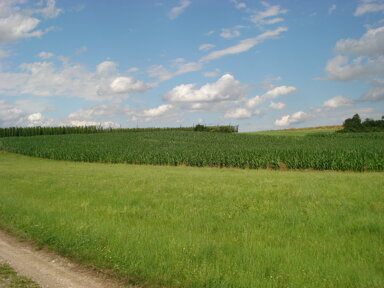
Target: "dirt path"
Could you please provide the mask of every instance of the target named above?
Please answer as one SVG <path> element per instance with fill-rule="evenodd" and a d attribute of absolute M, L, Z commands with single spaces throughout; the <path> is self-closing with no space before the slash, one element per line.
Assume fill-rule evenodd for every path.
<path fill-rule="evenodd" d="M 56 288 L 102 288 L 106 287 L 111 288 L 123 287 L 110 280 L 98 276 L 95 272 L 89 271 L 76 264 L 74 264 L 63 258 L 54 254 L 43 251 L 37 251 L 27 244 L 19 241 L 15 238 L 8 235 L 0 230 L 0 262 L 4 262 L 10 265 L 16 272 L 33 280 L 43 287 Z"/>

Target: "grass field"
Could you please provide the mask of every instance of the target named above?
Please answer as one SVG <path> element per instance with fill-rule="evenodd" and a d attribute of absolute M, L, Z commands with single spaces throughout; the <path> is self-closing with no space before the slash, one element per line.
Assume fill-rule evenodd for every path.
<path fill-rule="evenodd" d="M 149 287 L 207 287 L 211 288 L 296 287 L 362 287 L 378 288 L 384 286 L 384 173 L 315 172 L 228 169 L 85 163 L 47 160 L 0 152 L 0 227 L 25 238 L 32 239 L 42 247 L 47 245 L 61 254 L 102 269 L 107 269 L 122 277 Z"/>
<path fill-rule="evenodd" d="M 152 131 L 150 132 L 126 133 L 59 135 L 54 135 L 30 137 L 10 137 L 0 139 L 0 149 L 32 156 L 61 160 L 93 162 L 167 165 L 254 168 L 337 170 L 366 171 L 384 171 L 384 133 L 319 134 L 304 137 L 282 136 L 273 136 L 254 134 L 235 134 L 181 131 Z"/>

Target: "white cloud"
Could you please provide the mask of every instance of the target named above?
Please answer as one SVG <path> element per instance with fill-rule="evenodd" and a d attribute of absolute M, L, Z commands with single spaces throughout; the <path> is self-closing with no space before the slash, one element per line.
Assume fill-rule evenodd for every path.
<path fill-rule="evenodd" d="M 143 116 L 148 117 L 157 117 L 163 115 L 169 111 L 169 110 L 173 108 L 174 107 L 170 104 L 165 104 L 167 105 L 161 105 L 155 108 L 149 109 L 145 109 L 142 114 Z"/>
<path fill-rule="evenodd" d="M 63 9 L 59 8 L 56 7 L 56 1 L 54 0 L 46 0 L 46 7 L 40 8 L 29 11 L 35 14 L 40 14 L 45 18 L 54 18 L 61 14 L 63 11 Z"/>
<path fill-rule="evenodd" d="M 166 69 L 163 65 L 154 65 L 150 67 L 147 71 L 148 76 L 152 78 L 156 78 L 158 82 L 165 81 L 170 79 L 176 76 L 184 74 L 190 72 L 201 70 L 203 66 L 202 63 L 196 62 L 187 62 L 189 63 L 177 62 L 173 61 L 172 66 L 176 68 L 176 71 L 170 71 Z"/>
<path fill-rule="evenodd" d="M 183 13 L 186 8 L 191 4 L 191 1 L 187 0 L 180 0 L 178 6 L 174 7 L 170 10 L 168 14 L 168 18 L 174 20 L 172 19 L 176 19 L 179 15 Z"/>
<path fill-rule="evenodd" d="M 131 68 L 130 68 L 126 71 L 130 73 L 138 72 L 140 69 L 137 67 L 133 67 Z"/>
<path fill-rule="evenodd" d="M 354 104 L 354 101 L 351 99 L 341 95 L 338 95 L 324 102 L 322 106 L 326 108 L 330 108 L 333 109 L 341 107 L 350 106 Z"/>
<path fill-rule="evenodd" d="M 112 72 L 115 66 L 113 62 L 107 63 L 104 62 L 98 66 L 95 72 L 88 71 L 81 65 L 71 63 L 68 59 L 62 63 L 56 64 L 53 62 L 40 62 L 24 63 L 20 65 L 20 71 L 11 73 L 0 72 L 0 94 L 15 95 L 30 95 L 51 97 L 56 96 L 79 97 L 85 99 L 98 101 L 111 99 L 121 100 L 129 97 L 129 93 L 141 93 L 149 89 L 149 85 L 139 80 L 126 76 L 118 76 L 117 72 Z"/>
<path fill-rule="evenodd" d="M 384 86 L 380 87 L 374 87 L 368 90 L 360 99 L 363 101 L 369 101 L 373 102 L 384 101 Z"/>
<path fill-rule="evenodd" d="M 222 28 L 221 31 L 220 35 L 222 38 L 229 39 L 239 37 L 241 34 L 240 29 L 245 27 L 243 26 L 236 26 L 232 28 Z"/>
<path fill-rule="evenodd" d="M 229 74 L 225 74 L 217 81 L 213 83 L 209 83 L 204 85 L 200 88 L 195 88 L 196 84 L 184 84 L 177 86 L 170 91 L 165 95 L 165 99 L 171 102 L 205 102 L 226 101 L 231 100 L 238 99 L 242 98 L 245 94 L 246 90 L 246 86 L 241 83 L 237 80 L 235 80 L 233 76 Z"/>
<path fill-rule="evenodd" d="M 280 15 L 285 14 L 289 11 L 286 9 L 281 8 L 281 6 L 277 5 L 271 5 L 265 1 L 261 2 L 265 9 L 266 10 L 260 11 L 256 11 L 250 18 L 250 20 L 254 23 L 258 25 L 269 25 L 277 23 L 283 21 L 284 19 L 280 17 L 275 17 Z"/>
<path fill-rule="evenodd" d="M 68 115 L 68 119 L 72 120 L 85 121 L 91 121 L 111 119 L 118 116 L 128 114 L 130 113 L 130 109 L 127 107 L 123 108 L 116 104 L 110 103 L 112 104 L 102 104 L 96 105 L 86 108 L 81 109 L 72 113 Z"/>
<path fill-rule="evenodd" d="M 21 117 L 25 116 L 25 112 L 18 108 L 5 102 L 5 100 L 0 99 L 0 126 L 15 126 L 15 124 Z"/>
<path fill-rule="evenodd" d="M 217 77 L 221 71 L 220 69 L 215 69 L 215 71 L 211 71 L 205 72 L 203 74 L 204 77 L 212 78 L 210 77 Z"/>
<path fill-rule="evenodd" d="M 43 51 L 39 53 L 38 56 L 40 58 L 45 60 L 46 59 L 52 58 L 54 55 L 53 53 L 49 52 L 47 52 Z"/>
<path fill-rule="evenodd" d="M 37 28 L 41 21 L 36 15 L 40 15 L 46 18 L 52 18 L 58 16 L 62 11 L 62 9 L 56 8 L 54 0 L 46 0 L 46 7 L 35 9 L 28 9 L 21 6 L 25 1 L 5 1 L 0 4 L 0 43 L 5 42 L 12 41 L 24 38 L 39 37 L 52 30 L 52 26 L 43 30 Z"/>
<path fill-rule="evenodd" d="M 41 113 L 35 113 L 33 114 L 32 114 L 28 116 L 28 120 L 32 122 L 36 122 L 41 121 L 43 117 Z"/>
<path fill-rule="evenodd" d="M 284 103 L 280 102 L 271 102 L 269 106 L 270 108 L 275 110 L 279 110 L 283 109 L 286 105 Z"/>
<path fill-rule="evenodd" d="M 366 63 L 361 63 L 361 57 L 353 64 L 349 63 L 349 57 L 341 55 L 338 55 L 328 61 L 325 70 L 328 75 L 327 78 L 331 80 L 348 81 L 370 79 L 375 76 L 380 75 L 384 72 L 384 55 L 380 57 L 373 59 L 366 59 Z"/>
<path fill-rule="evenodd" d="M 117 69 L 117 64 L 115 62 L 109 61 L 104 61 L 97 65 L 97 73 L 100 74 L 108 74 L 115 73 Z"/>
<path fill-rule="evenodd" d="M 144 92 L 149 89 L 149 86 L 143 82 L 128 76 L 122 76 L 114 79 L 110 84 L 110 88 L 113 93 L 121 94 L 122 93 L 137 93 Z"/>
<path fill-rule="evenodd" d="M 258 106 L 270 99 L 273 99 L 278 97 L 284 95 L 295 92 L 298 88 L 291 86 L 284 86 L 286 85 L 282 86 L 275 87 L 271 89 L 262 95 L 260 96 L 258 95 L 252 98 L 247 100 L 246 105 L 249 108 L 253 108 Z"/>
<path fill-rule="evenodd" d="M 328 10 L 328 14 L 330 15 L 333 14 L 334 10 L 335 11 L 337 7 L 334 3 Z"/>
<path fill-rule="evenodd" d="M 333 58 L 329 60 L 325 68 L 327 75 L 327 79 L 341 81 L 365 81 L 369 84 L 375 86 L 360 97 L 361 101 L 383 101 L 382 93 L 383 83 L 377 80 L 384 76 L 384 26 L 375 28 L 368 28 L 366 32 L 358 39 L 343 39 L 337 42 L 335 46 L 334 51 L 337 55 Z M 361 9 L 364 7 L 365 11 L 372 5 L 378 4 L 378 1 L 361 1 Z M 361 14 L 363 10 L 359 10 Z"/>
<path fill-rule="evenodd" d="M 106 128 L 120 128 L 120 124 L 110 121 L 103 122 L 89 121 L 84 121 L 72 120 L 74 121 L 69 121 L 69 124 L 72 126 L 82 127 L 87 126 L 96 126 Z M 67 122 L 64 123 L 64 126 L 68 124 Z"/>
<path fill-rule="evenodd" d="M 299 111 L 292 114 L 283 116 L 282 117 L 282 118 L 275 121 L 274 124 L 274 125 L 279 126 L 288 126 L 292 124 L 300 123 L 304 121 L 309 118 L 309 115 L 306 113 L 302 111 Z"/>
<path fill-rule="evenodd" d="M 337 42 L 334 50 L 336 53 L 340 53 L 358 56 L 362 55 L 372 57 L 377 56 L 384 55 L 384 26 L 373 29 L 368 29 L 366 33 L 359 39 L 344 39 Z"/>
<path fill-rule="evenodd" d="M 360 2 L 356 9 L 355 13 L 353 14 L 356 16 L 360 16 L 367 13 L 377 12 L 384 11 L 384 1 L 382 0 L 360 0 Z"/>
<path fill-rule="evenodd" d="M 199 50 L 202 51 L 206 51 L 211 49 L 215 47 L 215 45 L 213 44 L 205 43 L 207 44 L 203 44 L 199 46 Z"/>
<path fill-rule="evenodd" d="M 15 15 L 11 15 L 6 18 L 0 18 L 0 42 L 16 40 L 21 38 L 38 37 L 42 36 L 45 33 L 41 30 L 34 30 L 38 25 L 40 21 L 39 19 L 27 16 L 20 15 L 19 13 Z"/>
<path fill-rule="evenodd" d="M 171 104 L 164 104 L 154 108 L 137 110 L 133 112 L 133 117 L 128 121 L 133 122 L 157 122 L 155 123 L 164 122 L 180 122 L 180 115 L 178 114 L 175 106 Z"/>
<path fill-rule="evenodd" d="M 274 30 L 269 30 L 261 34 L 256 37 L 242 40 L 237 44 L 221 50 L 217 50 L 212 52 L 205 56 L 200 59 L 201 62 L 206 62 L 223 57 L 227 55 L 239 54 L 240 53 L 245 52 L 269 38 L 272 38 L 277 36 L 281 33 L 288 30 L 288 29 L 284 27 L 280 27 Z"/>
<path fill-rule="evenodd" d="M 244 108 L 237 108 L 237 109 L 229 111 L 226 114 L 225 112 L 224 118 L 231 119 L 244 119 L 252 117 L 252 112 Z"/>
<path fill-rule="evenodd" d="M 238 9 L 242 9 L 247 7 L 246 3 L 237 1 L 238 0 L 230 0 L 230 2 L 234 3 L 235 7 Z"/>

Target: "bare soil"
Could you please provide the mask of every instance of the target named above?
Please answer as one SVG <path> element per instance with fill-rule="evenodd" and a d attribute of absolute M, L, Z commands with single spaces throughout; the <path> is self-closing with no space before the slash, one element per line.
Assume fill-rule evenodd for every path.
<path fill-rule="evenodd" d="M 125 287 L 115 281 L 106 278 L 104 274 L 98 273 L 85 268 L 53 253 L 41 250 L 37 250 L 29 244 L 21 241 L 1 231 L 0 232 L 0 261 L 8 264 L 18 273 L 33 280 L 42 287 L 57 288 L 102 288 L 106 287 L 111 288 Z"/>

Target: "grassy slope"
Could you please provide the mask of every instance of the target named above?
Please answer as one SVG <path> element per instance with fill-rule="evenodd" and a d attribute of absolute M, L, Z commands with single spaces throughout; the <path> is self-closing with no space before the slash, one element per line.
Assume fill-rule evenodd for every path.
<path fill-rule="evenodd" d="M 274 136 L 305 136 L 310 134 L 323 133 L 332 133 L 341 129 L 342 129 L 342 126 L 323 126 L 319 127 L 315 127 L 292 129 L 275 130 L 271 130 L 255 132 L 250 132 L 246 134 L 249 134 L 269 135 Z"/>
<path fill-rule="evenodd" d="M 0 152 L 0 226 L 22 236 L 32 239 L 41 245 L 48 245 L 58 252 L 102 269 L 111 269 L 121 276 L 130 277 L 137 282 L 178 287 L 375 287 L 384 287 L 384 210 L 384 173 L 296 172 L 178 167 L 165 167 L 79 163 L 39 159 Z"/>

